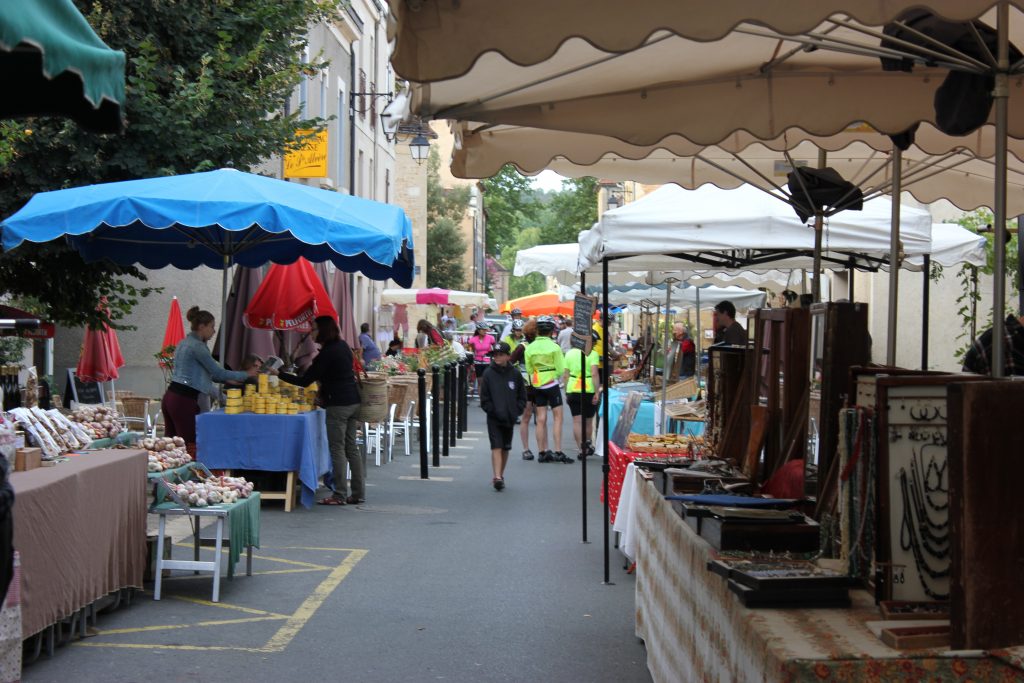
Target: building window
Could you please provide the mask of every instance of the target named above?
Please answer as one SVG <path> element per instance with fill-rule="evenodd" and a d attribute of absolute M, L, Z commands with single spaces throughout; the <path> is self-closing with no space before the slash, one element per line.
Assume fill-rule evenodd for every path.
<path fill-rule="evenodd" d="M 377 113 L 376 96 L 370 96 L 370 117 L 369 122 L 371 129 L 376 129 Z M 370 83 L 370 92 L 376 92 L 376 84 L 373 82 Z"/>
<path fill-rule="evenodd" d="M 365 70 L 359 69 L 359 104 L 358 108 L 360 119 L 365 119 L 366 111 L 366 98 L 363 93 L 367 92 L 367 79 Z"/>
<path fill-rule="evenodd" d="M 390 187 L 391 183 L 390 176 L 390 169 L 385 169 L 385 182 L 384 203 L 390 203 Z"/>
<path fill-rule="evenodd" d="M 358 154 L 357 176 L 356 179 L 357 182 L 356 191 L 357 196 L 365 196 L 364 156 L 364 153 L 361 149 Z"/>

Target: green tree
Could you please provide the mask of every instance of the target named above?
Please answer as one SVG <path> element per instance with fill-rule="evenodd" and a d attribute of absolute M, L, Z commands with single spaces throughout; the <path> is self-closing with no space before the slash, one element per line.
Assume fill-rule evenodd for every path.
<path fill-rule="evenodd" d="M 562 182 L 562 191 L 554 194 L 550 202 L 545 208 L 542 221 L 542 244 L 559 244 L 577 242 L 580 232 L 590 228 L 597 220 L 598 183 L 596 178 L 586 177 L 577 179 L 567 179 Z"/>
<path fill-rule="evenodd" d="M 294 143 L 297 129 L 317 127 L 318 120 L 300 120 L 299 113 L 283 114 L 287 99 L 302 77 L 316 72 L 323 64 L 300 61 L 309 26 L 329 16 L 337 4 L 326 0 L 175 0 L 138 0 L 129 4 L 112 0 L 75 0 L 107 45 L 126 52 L 126 130 L 120 135 L 94 135 L 68 121 L 46 117 L 27 122 L 25 126 L 0 128 L 0 216 L 10 216 L 36 192 L 127 179 L 201 171 L 230 166 L 247 170 Z M 146 278 L 140 270 L 104 262 L 87 264 L 63 243 L 23 246 L 0 257 L 0 290 L 41 299 L 49 319 L 67 325 L 98 324 L 102 319 L 116 326 L 149 290 L 141 284 Z M 96 308 L 104 297 L 109 307 L 109 316 Z"/>
<path fill-rule="evenodd" d="M 465 243 L 455 222 L 449 218 L 445 217 L 428 226 L 427 237 L 428 262 L 427 267 L 427 286 L 432 287 L 460 290 L 464 288 L 465 276 L 464 265 Z"/>
<path fill-rule="evenodd" d="M 975 337 L 992 325 L 992 308 L 987 309 L 984 321 L 979 321 L 978 308 L 982 301 L 978 288 L 978 274 L 994 275 L 995 237 L 993 228 L 994 216 L 988 209 L 982 208 L 966 214 L 955 222 L 970 231 L 984 235 L 986 239 L 986 264 L 982 266 L 962 265 L 956 275 L 961 285 L 961 292 L 956 301 L 958 308 L 957 312 L 962 321 L 957 339 L 961 344 L 955 353 L 956 359 L 961 360 Z M 1020 269 L 1017 246 L 1020 235 L 1011 233 L 1006 241 L 1005 264 L 1009 295 L 1015 299 L 1021 288 Z M 1007 314 L 1011 313 L 1015 310 L 1012 306 L 1007 308 Z"/>
<path fill-rule="evenodd" d="M 428 158 L 427 181 L 427 286 L 451 289 L 463 289 L 465 281 L 464 256 L 467 246 L 458 228 L 469 206 L 470 187 L 443 188 L 440 178 L 440 157 L 436 148 L 432 146 Z"/>
<path fill-rule="evenodd" d="M 486 254 L 503 255 L 505 249 L 514 245 L 518 235 L 523 229 L 537 225 L 541 207 L 536 201 L 532 181 L 520 173 L 513 165 L 505 165 L 498 174 L 481 182 L 484 189 L 484 204 L 487 214 L 486 243 Z"/>
<path fill-rule="evenodd" d="M 540 245 L 543 233 L 539 227 L 533 227 L 522 230 L 517 236 L 516 242 L 502 254 L 501 264 L 511 272 L 513 269 L 518 251 Z M 524 276 L 511 276 L 509 280 L 509 298 L 516 298 L 546 291 L 546 282 L 544 276 L 538 273 L 531 273 Z"/>

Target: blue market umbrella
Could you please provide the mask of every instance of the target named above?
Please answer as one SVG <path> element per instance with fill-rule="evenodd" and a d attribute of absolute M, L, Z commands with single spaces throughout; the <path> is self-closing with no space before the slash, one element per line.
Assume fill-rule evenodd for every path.
<path fill-rule="evenodd" d="M 227 269 L 234 264 L 255 268 L 268 262 L 289 264 L 301 256 L 314 263 L 331 260 L 343 272 L 360 272 L 375 280 L 393 279 L 402 287 L 411 286 L 414 268 L 412 226 L 404 211 L 396 206 L 230 169 L 216 171 L 85 186 L 36 194 L 23 208 L 0 224 L 4 251 L 16 248 L 25 241 L 44 242 L 65 238 L 88 262 L 108 259 L 123 265 L 137 264 L 151 269 L 172 266 L 188 270 L 201 265 L 224 269 L 224 289 L 226 294 Z"/>

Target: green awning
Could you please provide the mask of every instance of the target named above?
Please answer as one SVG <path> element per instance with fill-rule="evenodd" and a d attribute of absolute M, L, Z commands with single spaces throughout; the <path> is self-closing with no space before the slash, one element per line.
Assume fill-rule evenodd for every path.
<path fill-rule="evenodd" d="M 70 0 L 5 0 L 0 3 L 0 118 L 52 115 L 68 116 L 85 128 L 98 132 L 115 132 L 121 129 L 125 86 L 125 55 L 106 46 Z"/>

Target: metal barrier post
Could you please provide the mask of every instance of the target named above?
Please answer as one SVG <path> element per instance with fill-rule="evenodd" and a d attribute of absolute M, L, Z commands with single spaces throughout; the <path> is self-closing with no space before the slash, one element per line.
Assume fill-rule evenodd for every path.
<path fill-rule="evenodd" d="M 427 400 L 426 383 L 425 377 L 427 372 L 421 368 L 417 370 L 418 388 L 418 399 L 417 404 L 419 424 L 420 475 L 421 479 L 428 479 L 428 464 L 427 441 L 428 436 L 426 432 L 427 418 L 427 413 L 426 404 Z"/>
<path fill-rule="evenodd" d="M 449 413 L 452 403 L 452 398 L 450 389 L 451 379 L 451 367 L 450 363 L 445 363 L 443 367 L 443 372 L 444 404 L 441 416 L 442 424 L 441 428 L 442 438 L 442 445 L 441 454 L 445 457 L 449 457 L 449 440 L 450 424 Z"/>
<path fill-rule="evenodd" d="M 468 359 L 464 359 L 461 375 L 462 384 L 459 393 L 459 399 L 461 407 L 460 416 L 460 433 L 468 432 L 468 402 L 469 380 L 469 368 L 472 361 Z"/>
<path fill-rule="evenodd" d="M 440 466 L 440 428 L 440 395 L 442 388 L 440 382 L 440 374 L 438 365 L 431 366 L 432 386 L 432 409 L 431 407 L 432 418 L 431 440 L 432 446 L 432 464 L 435 468 Z"/>
<path fill-rule="evenodd" d="M 447 366 L 450 368 L 448 386 L 449 390 L 446 394 L 446 405 L 449 424 L 449 447 L 456 447 L 457 417 L 458 393 L 457 392 L 457 376 L 458 364 L 453 361 Z M 450 396 L 450 404 L 448 402 Z"/>

